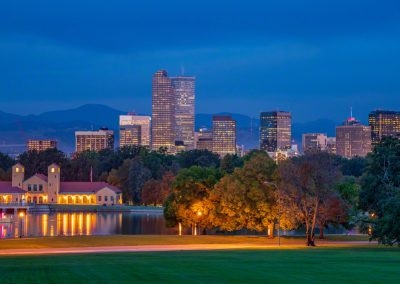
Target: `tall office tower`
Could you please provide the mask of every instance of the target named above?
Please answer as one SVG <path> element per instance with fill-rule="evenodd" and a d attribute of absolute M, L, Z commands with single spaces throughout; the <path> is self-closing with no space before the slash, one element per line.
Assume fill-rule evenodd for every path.
<path fill-rule="evenodd" d="M 120 144 L 119 142 L 120 147 L 127 146 L 141 146 L 150 147 L 150 138 L 151 116 L 142 116 L 130 114 L 127 115 L 120 115 L 119 119 L 120 133 Z"/>
<path fill-rule="evenodd" d="M 236 154 L 236 121 L 231 118 L 231 116 L 213 116 L 212 121 L 213 128 L 212 131 L 212 139 L 213 151 L 221 156 L 225 156 L 227 154 Z"/>
<path fill-rule="evenodd" d="M 269 152 L 275 152 L 278 150 L 287 150 L 291 148 L 291 113 L 282 111 L 273 111 L 271 112 L 262 112 L 260 115 L 260 149 Z"/>
<path fill-rule="evenodd" d="M 371 127 L 362 125 L 359 121 L 352 117 L 344 122 L 342 126 L 336 127 L 336 147 L 337 155 L 347 158 L 351 158 L 357 156 L 361 157 L 365 157 L 372 149 L 371 142 Z"/>
<path fill-rule="evenodd" d="M 106 128 L 102 128 L 97 131 L 75 131 L 75 141 L 76 143 L 75 150 L 77 153 L 82 152 L 87 150 L 94 151 L 100 151 L 106 149 L 114 150 L 114 132 Z"/>
<path fill-rule="evenodd" d="M 400 112 L 396 111 L 391 111 L 378 110 L 372 111 L 369 115 L 369 126 L 371 127 L 371 131 L 372 145 L 375 146 L 380 142 L 382 138 L 387 137 L 395 137 L 400 138 Z"/>
<path fill-rule="evenodd" d="M 39 151 L 37 152 L 45 151 L 49 149 L 57 148 L 57 141 L 55 140 L 41 140 L 31 139 L 27 141 L 27 150 L 30 151 Z"/>
<path fill-rule="evenodd" d="M 168 78 L 166 70 L 160 70 L 153 75 L 152 86 L 152 105 L 151 146 L 152 150 L 158 150 L 162 147 L 166 147 L 169 152 L 174 152 L 175 140 L 174 130 L 175 100 L 174 92 L 170 78 Z"/>
<path fill-rule="evenodd" d="M 325 151 L 327 147 L 327 136 L 326 134 L 318 133 L 307 133 L 302 135 L 302 144 L 303 152 L 306 153 L 316 152 L 321 151 Z"/>
<path fill-rule="evenodd" d="M 195 143 L 194 138 L 195 116 L 195 77 L 189 77 L 179 76 L 177 77 L 171 77 L 172 86 L 174 90 L 175 102 L 175 123 L 174 127 L 175 135 L 175 145 L 181 145 L 187 150 L 194 149 L 194 145 Z"/>
<path fill-rule="evenodd" d="M 201 150 L 206 150 L 213 151 L 212 135 L 212 131 L 206 128 L 200 128 L 198 132 L 196 132 L 196 149 Z"/>
<path fill-rule="evenodd" d="M 327 149 L 326 149 L 328 153 L 337 155 L 336 144 L 336 137 L 328 137 L 327 140 Z"/>

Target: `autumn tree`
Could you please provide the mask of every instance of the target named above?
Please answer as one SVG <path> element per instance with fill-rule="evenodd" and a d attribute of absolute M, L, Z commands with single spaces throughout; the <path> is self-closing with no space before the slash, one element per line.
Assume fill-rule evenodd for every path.
<path fill-rule="evenodd" d="M 145 183 L 142 190 L 141 202 L 146 205 L 162 205 L 165 201 L 168 195 L 170 194 L 173 180 L 174 180 L 174 176 L 171 172 L 167 172 L 163 177 L 161 181 L 153 179 L 150 180 Z"/>
<path fill-rule="evenodd" d="M 206 168 L 197 166 L 193 166 L 188 169 L 181 170 L 174 180 L 171 193 L 168 197 L 164 205 L 164 217 L 166 220 L 168 226 L 174 226 L 179 222 L 181 222 L 183 226 L 192 226 L 199 223 L 203 228 L 211 226 L 209 220 L 206 216 L 208 215 L 206 204 L 211 191 L 221 177 L 220 171 L 214 168 Z"/>
<path fill-rule="evenodd" d="M 222 230 L 231 231 L 245 229 L 256 231 L 262 231 L 270 227 L 273 234 L 273 225 L 277 216 L 276 187 L 272 184 L 275 180 L 276 168 L 275 162 L 263 151 L 254 155 L 244 164 L 243 168 L 237 168 L 232 175 L 227 175 L 220 180 L 212 191 L 209 199 L 210 209 L 209 218 L 213 225 Z"/>
<path fill-rule="evenodd" d="M 290 159 L 279 164 L 280 186 L 280 195 L 283 199 L 282 206 L 286 207 L 283 211 L 289 212 L 294 221 L 293 224 L 305 224 L 307 245 L 315 245 L 314 236 L 315 228 L 317 224 L 321 206 L 324 206 L 332 196 L 332 191 L 336 182 L 341 177 L 340 166 L 336 157 L 327 153 L 313 153 Z"/>

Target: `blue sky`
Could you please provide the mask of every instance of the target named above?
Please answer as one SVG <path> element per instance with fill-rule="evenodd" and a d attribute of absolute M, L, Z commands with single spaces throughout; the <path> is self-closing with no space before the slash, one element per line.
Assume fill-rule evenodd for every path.
<path fill-rule="evenodd" d="M 351 105 L 355 115 L 365 121 L 369 110 L 380 108 L 400 110 L 400 1 L 342 0 L 222 1 L 151 1 L 58 0 L 34 1 L 5 0 L 0 2 L 0 110 L 24 114 L 73 107 L 88 103 L 102 103 L 118 109 L 149 113 L 151 109 L 151 76 L 158 69 L 167 69 L 171 75 L 180 74 L 183 65 L 186 74 L 197 76 L 196 112 L 207 113 L 228 111 L 258 116 L 259 112 L 278 108 L 291 111 L 296 122 L 327 118 L 338 121 L 347 117 Z"/>

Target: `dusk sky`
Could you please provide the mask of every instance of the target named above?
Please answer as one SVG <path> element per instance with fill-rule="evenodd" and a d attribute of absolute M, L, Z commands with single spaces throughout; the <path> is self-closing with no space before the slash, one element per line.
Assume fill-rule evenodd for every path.
<path fill-rule="evenodd" d="M 0 6 L 0 110 L 23 114 L 70 108 L 89 103 L 102 103 L 121 110 L 151 113 L 151 76 L 157 69 L 167 69 L 170 75 L 177 75 L 184 69 L 186 75 L 196 76 L 196 113 L 233 112 L 256 116 L 262 111 L 277 109 L 292 111 L 295 122 L 326 118 L 337 121 L 347 117 L 351 105 L 355 116 L 365 121 L 369 111 L 379 108 L 400 110 L 400 1 L 341 0 L 223 1 L 150 1 L 94 1 L 56 0 L 37 1 L 2 0 Z"/>

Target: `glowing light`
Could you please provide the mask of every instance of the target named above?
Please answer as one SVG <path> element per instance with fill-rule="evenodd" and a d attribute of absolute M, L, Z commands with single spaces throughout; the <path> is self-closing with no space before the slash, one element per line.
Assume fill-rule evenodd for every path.
<path fill-rule="evenodd" d="M 25 214 L 23 213 L 25 212 L 20 212 L 19 215 L 20 218 L 23 218 Z"/>
<path fill-rule="evenodd" d="M 202 216 L 202 212 L 200 211 L 198 211 L 197 214 L 198 216 Z"/>

